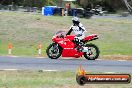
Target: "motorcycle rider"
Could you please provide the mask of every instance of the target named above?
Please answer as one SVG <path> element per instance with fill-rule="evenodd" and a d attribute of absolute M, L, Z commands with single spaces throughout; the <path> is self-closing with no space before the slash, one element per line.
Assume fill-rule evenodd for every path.
<path fill-rule="evenodd" d="M 81 23 L 77 17 L 73 17 L 72 20 L 73 24 L 70 28 L 70 29 L 66 35 L 70 35 L 72 31 L 73 31 L 75 35 L 74 42 L 76 44 L 79 46 L 81 46 L 77 48 L 78 51 L 82 51 L 83 50 L 83 46 L 82 48 L 83 44 L 82 40 L 83 40 L 85 36 L 84 32 L 86 32 L 85 28 L 84 27 Z"/>

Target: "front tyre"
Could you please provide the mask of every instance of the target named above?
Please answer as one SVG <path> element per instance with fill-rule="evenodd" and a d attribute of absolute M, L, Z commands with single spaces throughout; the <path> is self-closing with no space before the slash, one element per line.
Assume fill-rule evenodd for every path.
<path fill-rule="evenodd" d="M 98 58 L 100 52 L 98 47 L 96 45 L 92 44 L 86 44 L 85 48 L 86 47 L 88 47 L 88 52 L 86 52 L 84 53 L 84 57 L 89 60 L 94 60 Z"/>
<path fill-rule="evenodd" d="M 52 59 L 57 59 L 61 56 L 62 52 L 62 51 L 61 47 L 57 44 L 55 43 L 53 43 L 49 45 L 46 50 L 47 56 Z"/>

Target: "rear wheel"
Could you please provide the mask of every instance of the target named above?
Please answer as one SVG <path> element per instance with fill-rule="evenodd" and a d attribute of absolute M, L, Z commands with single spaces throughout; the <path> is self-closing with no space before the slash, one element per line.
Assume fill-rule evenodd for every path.
<path fill-rule="evenodd" d="M 62 51 L 61 47 L 57 44 L 55 43 L 51 43 L 53 44 L 50 44 L 47 48 L 46 52 L 48 57 L 52 59 L 57 59 L 61 56 L 62 52 Z"/>
<path fill-rule="evenodd" d="M 86 52 L 84 53 L 84 57 L 89 60 L 94 60 L 98 58 L 100 52 L 98 47 L 96 45 L 92 44 L 88 44 L 84 47 L 88 47 L 88 52 Z"/>

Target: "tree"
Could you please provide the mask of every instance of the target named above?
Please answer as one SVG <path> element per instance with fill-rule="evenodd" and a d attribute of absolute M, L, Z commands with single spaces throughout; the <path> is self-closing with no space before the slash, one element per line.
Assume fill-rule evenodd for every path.
<path fill-rule="evenodd" d="M 125 7 L 125 2 L 124 4 L 123 0 L 105 0 L 106 4 L 107 2 L 109 6 L 110 6 L 115 10 L 124 9 Z"/>
<path fill-rule="evenodd" d="M 96 5 L 100 5 L 106 8 L 107 10 L 112 11 L 116 11 L 117 10 L 127 8 L 125 6 L 125 2 L 124 4 L 123 0 L 77 0 L 83 7 L 87 7 L 89 4 L 90 3 L 91 4 L 92 2 L 94 8 Z"/>

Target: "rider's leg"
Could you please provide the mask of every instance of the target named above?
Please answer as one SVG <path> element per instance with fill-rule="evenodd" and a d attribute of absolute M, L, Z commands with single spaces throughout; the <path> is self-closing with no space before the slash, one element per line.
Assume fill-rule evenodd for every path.
<path fill-rule="evenodd" d="M 75 37 L 74 39 L 74 43 L 78 46 L 74 48 L 78 49 L 77 50 L 81 52 L 83 49 L 84 44 L 81 38 L 77 37 Z"/>

